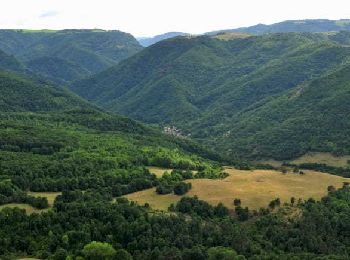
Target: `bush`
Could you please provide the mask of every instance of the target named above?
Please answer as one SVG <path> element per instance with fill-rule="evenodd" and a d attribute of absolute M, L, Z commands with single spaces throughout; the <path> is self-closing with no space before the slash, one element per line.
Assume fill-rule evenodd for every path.
<path fill-rule="evenodd" d="M 274 200 L 272 200 L 269 204 L 269 208 L 274 209 L 275 209 L 275 208 L 280 206 L 280 202 L 281 203 L 279 198 L 278 198 Z"/>
<path fill-rule="evenodd" d="M 189 191 L 192 187 L 191 183 L 187 183 L 181 182 L 177 184 L 176 184 L 173 189 L 175 194 L 178 195 L 183 195 Z"/>
<path fill-rule="evenodd" d="M 111 244 L 93 241 L 86 245 L 85 245 L 82 251 L 84 255 L 86 260 L 95 260 L 99 259 L 104 260 L 113 260 L 116 254 L 116 250 L 110 245 Z"/>
<path fill-rule="evenodd" d="M 230 248 L 224 247 L 218 246 L 220 247 L 215 247 L 209 248 L 208 253 L 208 260 L 228 260 L 239 259 L 237 254 L 236 251 Z"/>
<path fill-rule="evenodd" d="M 165 183 L 162 183 L 158 185 L 156 189 L 156 192 L 161 195 L 169 194 L 172 193 L 173 189 L 174 188 L 170 185 Z"/>
<path fill-rule="evenodd" d="M 235 198 L 233 203 L 235 207 L 236 206 L 241 206 L 241 200 L 239 198 Z"/>

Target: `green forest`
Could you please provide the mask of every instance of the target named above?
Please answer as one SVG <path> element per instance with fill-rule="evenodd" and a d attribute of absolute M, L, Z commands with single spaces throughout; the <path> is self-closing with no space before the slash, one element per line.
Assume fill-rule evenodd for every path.
<path fill-rule="evenodd" d="M 349 121 L 345 115 L 349 111 L 346 100 L 349 93 L 349 85 L 347 80 L 350 51 L 349 43 L 350 33 L 344 31 L 336 33 L 285 33 L 265 34 L 257 36 L 241 35 L 227 39 L 214 36 L 178 37 L 159 42 L 147 48 L 116 66 L 92 77 L 75 82 L 70 86 L 73 91 L 105 108 L 144 122 L 166 126 L 173 125 L 192 138 L 221 150 L 230 156 L 240 159 L 255 159 L 272 158 L 280 160 L 295 158 L 309 152 L 330 152 L 336 154 L 349 154 L 349 136 L 347 132 Z"/>
<path fill-rule="evenodd" d="M 101 260 L 129 260 L 136 259 L 189 260 L 298 259 L 341 260 L 350 259 L 350 160 L 345 159 L 350 155 L 350 35 L 347 24 L 318 20 L 297 26 L 289 21 L 280 24 L 209 33 L 202 35 L 177 34 L 159 35 L 160 41 L 145 48 L 130 34 L 115 30 L 84 29 L 64 30 L 0 30 L 0 259 Z M 325 176 L 326 185 L 314 184 L 312 197 L 301 199 L 298 193 L 286 200 L 269 190 L 271 201 L 259 208 L 246 207 L 246 198 L 228 195 L 214 203 L 193 193 L 204 180 L 207 194 L 215 201 L 215 185 L 219 180 L 224 192 L 230 184 L 228 179 L 238 172 L 231 184 L 266 185 L 268 174 L 272 190 L 294 183 L 296 191 L 305 176 Z M 125 197 L 145 191 L 158 201 L 175 199 L 166 210 L 153 207 L 152 201 L 140 203 Z M 309 154 L 332 158 L 335 162 L 306 160 L 297 162 L 293 160 Z M 265 196 L 252 188 L 245 191 L 261 197 Z M 245 178 L 256 173 L 258 177 Z"/>

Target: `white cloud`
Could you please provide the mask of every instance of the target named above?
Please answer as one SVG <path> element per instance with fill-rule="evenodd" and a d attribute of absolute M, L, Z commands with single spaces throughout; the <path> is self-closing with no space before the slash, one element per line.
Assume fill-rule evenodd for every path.
<path fill-rule="evenodd" d="M 50 10 L 50 11 L 43 12 L 43 13 L 39 15 L 39 18 L 45 18 L 57 16 L 59 13 L 59 12 L 54 10 Z"/>
<path fill-rule="evenodd" d="M 75 28 L 90 28 L 117 29 L 128 32 L 138 36 L 158 34 L 169 31 L 181 31 L 193 33 L 200 33 L 213 30 L 252 25 L 258 23 L 271 23 L 289 19 L 322 18 L 334 19 L 345 18 L 350 18 L 350 4 L 349 0 L 266 0 L 188 0 L 78 0 L 1 0 L 0 23 L 0 28 L 30 28 L 37 29 L 48 28 L 52 29 Z"/>

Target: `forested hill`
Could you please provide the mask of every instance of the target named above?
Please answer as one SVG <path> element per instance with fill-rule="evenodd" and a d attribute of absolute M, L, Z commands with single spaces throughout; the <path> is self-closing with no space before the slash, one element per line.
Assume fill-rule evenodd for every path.
<path fill-rule="evenodd" d="M 207 34 L 213 35 L 218 33 L 227 32 L 243 32 L 255 34 L 273 33 L 282 32 L 330 32 L 346 30 L 350 30 L 350 20 L 348 19 L 335 20 L 319 19 L 309 19 L 305 20 L 289 20 L 269 25 L 263 24 L 259 24 L 252 26 L 233 29 L 224 30 L 208 32 Z"/>
<path fill-rule="evenodd" d="M 44 30 L 0 30 L 0 49 L 6 53 L 14 56 L 34 72 L 58 83 L 63 83 L 96 73 L 116 64 L 122 60 L 140 51 L 142 47 L 132 35 L 118 31 L 88 30 L 64 30 L 60 31 Z"/>
<path fill-rule="evenodd" d="M 12 72 L 4 71 L 0 71 L 0 110 L 3 112 L 33 112 L 56 111 L 70 110 L 78 108 L 87 108 L 92 106 L 80 98 L 75 96 L 67 90 L 49 85 L 49 83 L 42 80 L 34 79 L 16 74 Z"/>
<path fill-rule="evenodd" d="M 214 36 L 188 37 L 180 37 L 162 41 L 146 49 L 116 66 L 92 77 L 75 83 L 70 87 L 76 93 L 108 109 L 148 123 L 156 123 L 175 126 L 193 137 L 229 151 L 238 156 L 246 156 L 250 155 L 263 156 L 259 151 L 260 139 L 256 138 L 256 143 L 244 149 L 236 146 L 245 138 L 255 138 L 250 136 L 238 136 L 235 145 L 222 138 L 230 133 L 230 128 L 240 128 L 240 123 L 236 118 L 244 119 L 246 114 L 252 117 L 255 110 L 269 99 L 282 96 L 310 81 L 328 74 L 348 63 L 350 52 L 348 44 L 350 32 L 328 33 L 281 33 L 256 36 L 239 33 L 221 34 Z M 294 135 L 283 136 L 279 138 L 271 136 L 282 147 L 291 141 L 297 147 L 292 151 L 282 151 L 276 147 L 266 154 L 273 157 L 291 157 L 307 151 L 321 151 L 330 149 L 323 145 L 313 146 L 311 142 L 325 143 L 321 132 L 331 126 L 324 126 L 315 135 L 307 137 L 302 144 L 296 140 Z M 258 120 L 251 120 L 250 135 L 258 133 L 263 124 Z M 311 106 L 319 101 L 310 95 L 308 102 Z M 320 107 L 314 112 L 321 115 L 328 107 Z M 346 129 L 340 126 L 337 132 L 345 133 Z M 276 115 L 270 114 L 271 119 L 278 116 L 279 110 Z M 340 149 L 345 148 L 344 144 L 338 144 Z M 276 132 L 280 133 L 278 124 Z"/>
<path fill-rule="evenodd" d="M 48 82 L 37 78 L 20 75 L 12 72 L 0 70 L 0 118 L 1 124 L 7 134 L 8 141 L 1 139 L 0 150 L 6 146 L 6 142 L 19 138 L 23 141 L 23 137 L 29 138 L 26 142 L 34 142 L 27 134 L 32 131 L 38 135 L 38 139 L 49 139 L 50 133 L 57 132 L 51 137 L 61 139 L 60 135 L 62 134 L 62 139 L 66 134 L 79 136 L 86 132 L 92 131 L 95 135 L 94 137 L 102 141 L 105 135 L 111 135 L 111 139 L 116 132 L 116 140 L 121 140 L 127 146 L 120 151 L 116 151 L 117 155 L 129 154 L 128 141 L 135 150 L 139 145 L 140 151 L 138 152 L 134 151 L 136 159 L 139 153 L 147 153 L 147 151 L 154 154 L 166 152 L 158 162 L 150 163 L 170 166 L 174 161 L 192 164 L 191 155 L 194 158 L 201 157 L 215 160 L 219 158 L 218 154 L 213 153 L 192 141 L 166 135 L 155 129 L 149 127 L 125 117 L 105 112 L 77 96 L 70 91 L 61 87 L 52 85 Z M 146 155 L 144 163 L 138 162 L 142 165 L 148 165 Z M 183 161 L 182 154 L 186 157 L 187 162 Z M 8 130 L 12 127 L 18 130 L 14 131 Z M 203 159 L 195 159 L 196 164 Z M 126 158 L 126 163 L 132 165 L 132 162 L 128 163 Z M 143 146 L 146 150 L 142 152 Z"/>

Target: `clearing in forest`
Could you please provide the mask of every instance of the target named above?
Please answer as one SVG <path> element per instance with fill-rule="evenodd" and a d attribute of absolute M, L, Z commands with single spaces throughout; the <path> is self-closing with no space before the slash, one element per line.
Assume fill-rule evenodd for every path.
<path fill-rule="evenodd" d="M 0 210 L 7 207 L 14 208 L 18 208 L 23 209 L 25 210 L 27 214 L 38 213 L 49 210 L 48 209 L 37 209 L 28 204 L 22 203 L 8 203 L 10 204 L 5 204 L 0 206 Z M 28 192 L 28 196 L 29 195 L 36 197 L 46 197 L 48 201 L 49 207 L 50 208 L 52 207 L 55 199 L 58 195 L 61 195 L 61 192 Z"/>
<path fill-rule="evenodd" d="M 154 174 L 159 178 L 161 178 L 165 172 L 169 172 L 170 173 L 173 169 L 162 168 L 160 167 L 151 166 L 147 167 L 147 168 L 150 172 Z"/>
<path fill-rule="evenodd" d="M 171 172 L 173 169 L 158 167 L 154 166 L 150 166 L 146 168 L 149 170 L 149 171 L 157 176 L 157 178 L 161 178 L 165 172 L 171 173 Z M 193 173 L 195 173 L 198 171 L 192 170 Z"/>
<path fill-rule="evenodd" d="M 49 206 L 52 207 L 55 199 L 56 199 L 57 196 L 63 194 L 60 192 L 29 192 L 26 194 L 36 197 L 46 197 L 48 201 Z"/>

